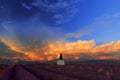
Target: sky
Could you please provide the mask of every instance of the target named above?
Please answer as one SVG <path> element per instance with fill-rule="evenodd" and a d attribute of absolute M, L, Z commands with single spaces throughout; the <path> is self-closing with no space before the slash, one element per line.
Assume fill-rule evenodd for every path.
<path fill-rule="evenodd" d="M 57 59 L 60 53 L 62 53 L 64 57 L 64 59 L 69 60 L 78 60 L 105 59 L 109 59 L 120 60 L 120 26 L 119 28 L 120 22 L 120 0 L 0 0 L 0 58 L 13 60 L 14 61 L 18 60 L 39 61 L 47 61 Z"/>

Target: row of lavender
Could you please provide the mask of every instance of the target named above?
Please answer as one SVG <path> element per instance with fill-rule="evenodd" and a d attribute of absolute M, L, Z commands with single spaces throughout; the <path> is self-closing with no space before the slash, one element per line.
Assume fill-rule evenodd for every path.
<path fill-rule="evenodd" d="M 7 67 L 8 66 L 0 66 L 0 80 L 8 80 L 10 77 L 11 72 L 12 68 L 11 66 Z"/>
<path fill-rule="evenodd" d="M 42 69 L 39 69 L 35 67 L 31 66 L 24 66 L 24 68 L 32 73 L 38 78 L 42 80 L 78 80 L 80 79 L 73 78 L 69 76 L 62 74 L 60 74 L 53 72 Z"/>
<path fill-rule="evenodd" d="M 52 72 L 41 70 L 39 68 L 39 70 L 36 68 L 27 67 L 27 69 L 24 68 L 20 66 L 3 66 L 5 67 L 1 66 L 0 67 L 1 71 L 0 69 L 0 80 L 79 80 L 77 79 L 76 79 L 69 77 L 59 74 L 57 74 Z"/>
<path fill-rule="evenodd" d="M 29 72 L 24 69 L 23 67 L 17 66 L 0 66 L 0 80 L 41 80 L 39 79 L 38 79 Z"/>
<path fill-rule="evenodd" d="M 85 64 L 81 64 L 83 65 L 67 65 L 63 66 L 51 65 L 32 65 L 32 67 L 33 67 L 37 70 L 43 69 L 44 70 L 52 72 L 61 74 L 69 76 L 76 78 L 80 80 L 82 79 L 87 80 L 120 80 L 120 65 L 118 64 L 106 64 L 102 65 L 98 64 L 91 65 Z"/>
<path fill-rule="evenodd" d="M 63 66 L 51 65 L 27 65 L 23 67 L 19 66 L 0 66 L 0 80 L 120 80 L 120 65 L 115 65 L 111 64 L 107 65 L 90 65 L 86 64 L 84 65 L 67 65 Z"/>

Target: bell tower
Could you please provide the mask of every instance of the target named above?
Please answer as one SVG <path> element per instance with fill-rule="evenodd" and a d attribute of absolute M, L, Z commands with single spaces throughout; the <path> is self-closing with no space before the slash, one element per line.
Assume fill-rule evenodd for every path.
<path fill-rule="evenodd" d="M 62 54 L 61 52 L 59 59 L 62 60 L 63 58 L 62 59 Z"/>

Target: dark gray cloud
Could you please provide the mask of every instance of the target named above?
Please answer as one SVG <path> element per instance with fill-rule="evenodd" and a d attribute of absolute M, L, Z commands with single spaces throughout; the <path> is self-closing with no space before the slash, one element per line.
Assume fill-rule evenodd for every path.
<path fill-rule="evenodd" d="M 77 7 L 77 5 L 80 0 L 0 0 L 0 37 L 6 38 L 12 41 L 25 47 L 29 46 L 29 49 L 32 50 L 37 45 L 40 47 L 44 47 L 47 43 L 48 42 L 53 42 L 59 40 L 60 40 L 61 34 L 62 36 L 64 32 L 62 27 L 57 25 L 59 25 L 65 23 L 72 19 L 72 18 L 79 10 Z M 5 44 L 4 47 L 5 48 L 1 48 L 1 51 L 0 56 L 16 56 L 17 52 L 15 52 L 11 50 Z M 23 56 L 21 52 L 20 54 L 18 51 L 18 56 Z M 3 47 L 3 44 L 1 43 L 0 47 L 2 47 Z"/>
<path fill-rule="evenodd" d="M 8 59 L 12 60 L 13 58 L 13 60 L 16 59 L 28 58 L 26 55 L 18 52 L 13 51 L 5 44 L 0 41 L 0 58 L 7 59 Z"/>
<path fill-rule="evenodd" d="M 5 21 L 6 22 L 2 23 L 3 28 L 2 32 L 5 34 L 1 35 L 3 34 L 0 34 L 0 37 L 7 38 L 11 40 L 15 43 L 19 44 L 25 47 L 29 46 L 29 49 L 33 49 L 34 47 L 38 45 L 40 47 L 44 47 L 47 43 L 48 42 L 52 42 L 57 40 L 61 38 L 59 37 L 63 34 L 59 33 L 61 32 L 61 29 L 56 27 L 54 27 L 54 28 L 42 25 L 38 25 L 32 24 L 34 25 L 29 24 L 25 24 L 27 23 L 20 25 L 16 24 L 13 22 L 9 23 Z M 21 26 L 24 27 L 26 28 L 21 28 Z M 29 27 L 26 27 L 27 26 Z M 55 34 L 56 33 L 58 34 Z"/>
<path fill-rule="evenodd" d="M 6 50 L 4 51 L 8 50 L 9 47 L 5 45 L 5 44 L 0 41 L 0 52 L 2 50 Z"/>
<path fill-rule="evenodd" d="M 64 31 L 60 32 L 63 29 L 60 27 L 54 27 L 57 25 L 62 24 L 65 22 L 69 21 L 72 17 L 73 16 L 79 11 L 76 4 L 79 4 L 77 3 L 81 0 L 0 0 L 0 33 L 0 37 L 4 32 L 4 36 L 10 37 L 13 39 L 17 37 L 20 40 L 25 43 L 27 43 L 28 40 L 35 39 L 40 41 L 42 40 L 46 41 L 47 40 L 53 40 L 53 41 L 59 38 L 60 38 L 61 33 Z M 56 33 L 58 34 L 55 34 Z"/>

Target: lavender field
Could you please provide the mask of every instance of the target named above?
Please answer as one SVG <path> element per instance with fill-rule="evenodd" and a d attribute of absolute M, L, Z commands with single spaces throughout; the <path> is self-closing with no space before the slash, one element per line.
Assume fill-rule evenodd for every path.
<path fill-rule="evenodd" d="M 75 64 L 73 65 L 74 64 L 69 64 L 62 66 L 60 66 L 52 64 L 33 64 L 35 65 L 30 64 L 28 65 L 0 65 L 0 80 L 120 80 L 120 64 Z"/>

